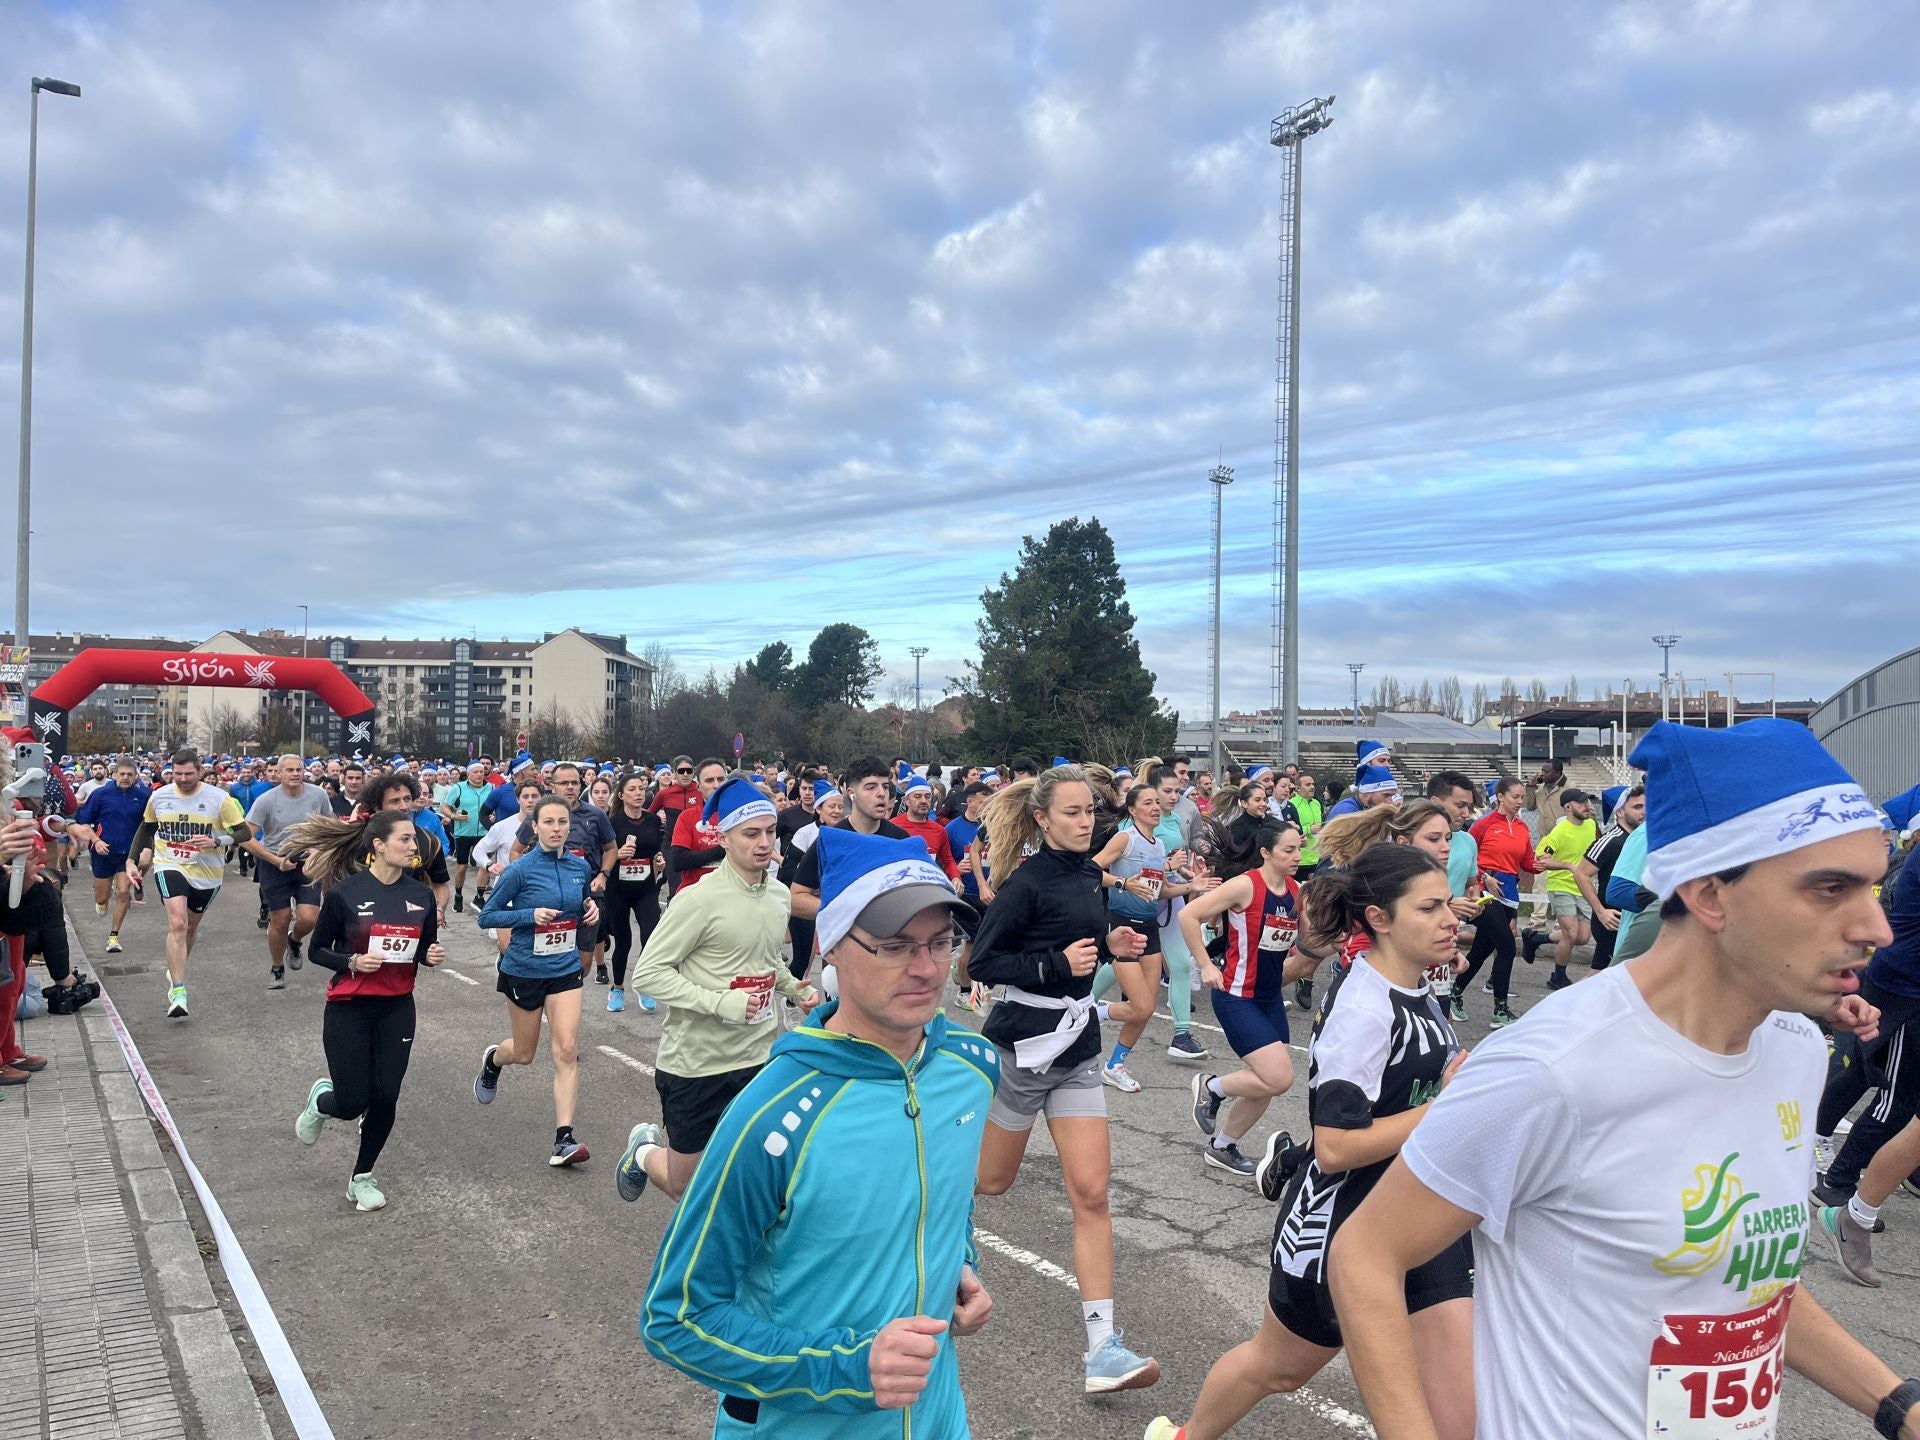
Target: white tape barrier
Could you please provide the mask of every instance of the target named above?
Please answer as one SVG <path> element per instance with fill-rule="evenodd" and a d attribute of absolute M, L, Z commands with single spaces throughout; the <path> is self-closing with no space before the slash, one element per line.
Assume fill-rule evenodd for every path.
<path fill-rule="evenodd" d="M 130 1070 L 156 1120 L 169 1137 L 205 1213 L 217 1243 L 220 1261 L 299 1440 L 333 1440 L 333 1433 L 240 1244 L 209 1186 L 195 1165 L 148 1068 L 112 1000 L 103 990 L 100 1000 Z"/>

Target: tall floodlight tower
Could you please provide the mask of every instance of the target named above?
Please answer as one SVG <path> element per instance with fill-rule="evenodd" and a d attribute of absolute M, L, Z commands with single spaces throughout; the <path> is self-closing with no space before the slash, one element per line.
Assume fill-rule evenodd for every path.
<path fill-rule="evenodd" d="M 1652 642 L 1662 650 L 1661 695 L 1661 717 L 1663 721 L 1669 719 L 1669 698 L 1671 687 L 1670 653 L 1683 637 L 1677 634 L 1665 634 L 1652 637 Z"/>
<path fill-rule="evenodd" d="M 1279 215 L 1279 271 L 1277 312 L 1272 610 L 1272 678 L 1274 705 L 1281 738 L 1280 761 L 1298 761 L 1299 749 L 1298 649 L 1299 495 L 1298 433 L 1299 413 L 1299 267 L 1302 147 L 1304 140 L 1330 126 L 1333 95 L 1292 107 L 1271 122 L 1270 143 L 1281 150 L 1283 159 Z"/>

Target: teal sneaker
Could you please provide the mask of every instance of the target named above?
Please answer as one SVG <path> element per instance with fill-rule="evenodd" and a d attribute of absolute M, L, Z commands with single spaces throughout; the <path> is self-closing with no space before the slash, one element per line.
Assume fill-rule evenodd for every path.
<path fill-rule="evenodd" d="M 1099 1394 L 1150 1387 L 1160 1379 L 1160 1368 L 1154 1358 L 1138 1356 L 1124 1345 L 1122 1333 L 1116 1330 L 1104 1340 L 1098 1350 L 1085 1357 L 1085 1394 Z"/>
<path fill-rule="evenodd" d="M 385 1195 L 379 1190 L 371 1173 L 352 1176 L 347 1191 L 347 1197 L 354 1202 L 357 1210 L 363 1213 L 379 1210 L 387 1204 Z"/>
<path fill-rule="evenodd" d="M 664 1143 L 664 1134 L 657 1125 L 642 1122 L 631 1128 L 628 1144 L 616 1169 L 616 1186 L 621 1199 L 629 1202 L 637 1200 L 646 1188 L 648 1177 L 643 1163 L 645 1150 L 658 1147 Z"/>
<path fill-rule="evenodd" d="M 318 1108 L 318 1101 L 323 1095 L 331 1093 L 334 1087 L 330 1079 L 323 1078 L 315 1081 L 311 1089 L 304 1109 L 296 1121 L 295 1129 L 297 1138 L 305 1145 L 315 1144 L 322 1133 L 327 1116 Z"/>
<path fill-rule="evenodd" d="M 168 991 L 168 1001 L 167 1018 L 188 1018 L 187 989 L 184 983 L 170 985 Z"/>

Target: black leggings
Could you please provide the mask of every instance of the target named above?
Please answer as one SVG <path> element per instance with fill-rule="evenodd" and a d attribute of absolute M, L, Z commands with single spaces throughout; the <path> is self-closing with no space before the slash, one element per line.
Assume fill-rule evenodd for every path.
<path fill-rule="evenodd" d="M 603 898 L 601 934 L 612 936 L 612 984 L 620 988 L 625 986 L 633 939 L 631 921 L 637 919 L 642 950 L 660 921 L 659 885 L 629 886 L 617 882 L 609 885 Z"/>
<path fill-rule="evenodd" d="M 318 1110 L 333 1119 L 350 1120 L 364 1116 L 354 1175 L 370 1173 L 393 1128 L 399 1095 L 409 1062 L 415 1023 L 414 998 L 410 994 L 395 996 L 368 996 L 327 1002 L 323 1024 L 323 1042 L 334 1090 L 318 1099 Z"/>
<path fill-rule="evenodd" d="M 1504 1008 L 1507 1004 L 1516 945 L 1513 929 L 1515 912 L 1497 898 L 1482 906 L 1475 922 L 1475 937 L 1467 955 L 1466 968 L 1455 978 L 1453 992 L 1456 997 L 1465 997 L 1470 982 L 1490 953 L 1493 957 L 1491 979 L 1496 1005 Z"/>

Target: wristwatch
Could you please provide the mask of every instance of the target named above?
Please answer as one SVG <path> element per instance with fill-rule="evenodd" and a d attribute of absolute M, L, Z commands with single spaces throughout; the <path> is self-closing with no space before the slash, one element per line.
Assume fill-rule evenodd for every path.
<path fill-rule="evenodd" d="M 1877 1432 L 1888 1440 L 1898 1440 L 1908 1414 L 1916 1404 L 1920 1404 L 1920 1380 L 1910 1378 L 1904 1381 L 1879 1403 L 1874 1422 Z"/>

